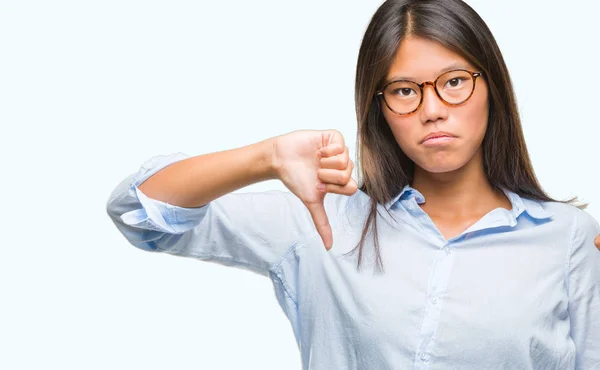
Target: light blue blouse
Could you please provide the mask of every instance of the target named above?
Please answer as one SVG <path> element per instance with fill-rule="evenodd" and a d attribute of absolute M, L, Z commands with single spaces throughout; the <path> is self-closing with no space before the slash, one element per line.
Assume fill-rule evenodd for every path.
<path fill-rule="evenodd" d="M 343 256 L 358 243 L 368 209 L 368 196 L 360 190 L 351 196 L 326 194 L 325 206 L 333 231 L 333 248 L 326 251 L 306 208 L 294 194 L 278 190 L 227 194 L 202 207 L 182 208 L 146 197 L 137 186 L 161 168 L 188 157 L 183 152 L 170 155 L 153 157 L 119 184 L 107 200 L 107 212 L 119 230 L 132 245 L 145 250 L 190 257 L 254 271 L 271 279 L 277 300 L 291 324 L 301 355 L 303 369 L 335 370 L 342 369 L 541 369 L 600 369 L 600 256 L 592 241 L 600 231 L 598 221 L 576 207 L 559 203 L 532 201 L 505 190 L 513 209 L 494 209 L 460 235 L 447 241 L 420 206 L 425 200 L 420 192 L 408 185 L 393 201 L 379 207 L 378 227 L 381 255 L 386 273 L 377 273 L 371 235 L 365 245 L 361 271 L 356 270 L 358 254 Z M 392 210 L 390 218 L 382 207 Z"/>

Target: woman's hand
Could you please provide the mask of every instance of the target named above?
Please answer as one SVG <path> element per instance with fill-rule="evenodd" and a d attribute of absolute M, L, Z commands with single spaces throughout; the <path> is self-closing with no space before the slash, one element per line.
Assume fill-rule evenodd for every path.
<path fill-rule="evenodd" d="M 353 195 L 357 190 L 357 184 L 351 176 L 354 165 L 349 158 L 348 148 L 345 144 L 342 134 L 336 130 L 298 130 L 275 138 L 273 142 L 273 152 L 272 163 L 278 179 L 305 204 L 309 211 L 317 230 L 321 237 L 327 250 L 332 247 L 332 231 L 324 207 L 324 200 L 326 193 L 334 193 L 346 195 Z M 322 190 L 318 190 L 318 185 L 325 186 Z"/>

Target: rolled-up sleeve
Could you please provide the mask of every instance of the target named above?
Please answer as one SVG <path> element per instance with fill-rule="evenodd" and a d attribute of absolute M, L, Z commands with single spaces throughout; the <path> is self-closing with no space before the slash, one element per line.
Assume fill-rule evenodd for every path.
<path fill-rule="evenodd" d="M 142 165 L 138 171 L 130 175 L 120 182 L 110 195 L 106 206 L 108 214 L 118 229 L 132 245 L 146 251 L 165 252 L 170 254 L 201 259 L 231 266 L 237 266 L 268 276 L 269 269 L 296 243 L 317 233 L 309 213 L 301 201 L 292 192 L 275 190 L 260 192 L 230 193 L 222 196 L 205 205 L 195 208 L 180 207 L 147 197 L 138 187 L 145 180 L 166 166 L 189 157 L 181 152 L 176 154 L 155 156 Z"/>
<path fill-rule="evenodd" d="M 571 326 L 571 336 L 574 342 L 576 350 L 576 369 L 600 369 L 600 256 L 594 244 L 594 239 L 600 232 L 600 226 L 594 218 L 584 211 L 577 210 L 572 235 L 572 240 L 570 258 L 568 264 L 568 272 L 569 314 Z"/>

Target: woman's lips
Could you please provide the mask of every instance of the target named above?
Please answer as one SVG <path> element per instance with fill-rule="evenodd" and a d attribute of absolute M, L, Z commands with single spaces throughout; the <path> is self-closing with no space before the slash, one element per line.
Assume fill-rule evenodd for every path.
<path fill-rule="evenodd" d="M 438 137 L 433 137 L 424 141 L 422 144 L 427 147 L 433 147 L 446 145 L 450 143 L 454 140 L 456 139 L 456 137 L 448 136 L 436 136 Z"/>

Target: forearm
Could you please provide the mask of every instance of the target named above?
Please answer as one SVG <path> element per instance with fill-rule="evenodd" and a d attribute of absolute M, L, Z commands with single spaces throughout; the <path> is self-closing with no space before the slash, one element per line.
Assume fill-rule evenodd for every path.
<path fill-rule="evenodd" d="M 273 138 L 256 143 L 242 147 L 223 151 L 205 154 L 185 159 L 172 164 L 160 170 L 139 185 L 139 189 L 148 197 L 181 207 L 200 207 L 221 196 L 254 183 L 277 178 L 272 165 Z"/>

